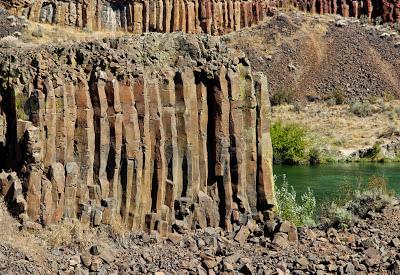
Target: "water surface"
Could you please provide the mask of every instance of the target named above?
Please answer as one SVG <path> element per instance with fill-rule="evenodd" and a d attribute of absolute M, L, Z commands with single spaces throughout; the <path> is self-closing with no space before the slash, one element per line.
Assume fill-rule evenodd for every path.
<path fill-rule="evenodd" d="M 331 200 L 337 198 L 343 190 L 343 182 L 356 188 L 360 182 L 367 182 L 370 177 L 375 175 L 384 177 L 388 182 L 388 186 L 400 196 L 400 163 L 341 163 L 337 164 L 328 164 L 312 166 L 300 166 L 274 165 L 274 173 L 277 177 L 278 186 L 282 181 L 282 175 L 285 174 L 290 185 L 292 185 L 298 194 L 302 194 L 310 187 L 319 202 L 328 198 Z"/>

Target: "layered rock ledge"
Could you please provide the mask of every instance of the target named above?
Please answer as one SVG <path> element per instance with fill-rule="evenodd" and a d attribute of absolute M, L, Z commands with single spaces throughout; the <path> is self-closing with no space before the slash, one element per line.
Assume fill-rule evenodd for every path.
<path fill-rule="evenodd" d="M 0 137 L 1 147 L 0 168 L 9 171 L 0 173 L 0 190 L 11 212 L 18 216 L 28 228 L 51 224 L 64 219 L 78 219 L 84 224 L 95 226 L 120 221 L 131 229 L 157 230 L 162 236 L 168 233 L 172 224 L 182 222 L 190 228 L 199 228 L 221 226 L 230 231 L 233 223 L 251 212 L 268 210 L 274 202 L 272 170 L 272 148 L 269 134 L 270 112 L 267 78 L 261 74 L 252 72 L 248 61 L 242 53 L 228 49 L 215 37 L 186 35 L 176 33 L 171 35 L 151 34 L 136 38 L 105 39 L 101 42 L 54 46 L 45 46 L 27 51 L 1 51 L 0 56 L 1 63 L 0 78 L 2 86 L 1 95 Z"/>
<path fill-rule="evenodd" d="M 194 33 L 221 34 L 257 24 L 263 20 L 269 7 L 269 1 L 257 0 L 244 1 L 234 0 L 221 1 L 177 0 L 150 0 L 128 1 L 109 1 L 105 0 L 97 1 L 90 0 L 80 1 L 37 1 L 5 1 L 10 11 L 17 15 L 23 15 L 31 21 L 83 28 L 87 30 L 98 30 L 114 32 L 119 31 L 131 32 L 139 34 L 146 32 L 163 32 L 167 33 L 178 31 Z"/>
<path fill-rule="evenodd" d="M 381 22 L 400 23 L 400 0 L 352 0 L 354 1 L 346 0 L 293 0 L 292 3 L 301 10 L 313 13 L 324 14 L 339 14 L 345 17 L 352 17 L 359 18 L 363 17 L 370 22 L 380 16 Z"/>

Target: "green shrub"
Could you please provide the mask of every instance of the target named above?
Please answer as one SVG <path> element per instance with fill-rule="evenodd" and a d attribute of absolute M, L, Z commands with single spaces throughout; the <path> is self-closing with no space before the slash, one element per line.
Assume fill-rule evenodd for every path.
<path fill-rule="evenodd" d="M 370 156 L 372 160 L 379 160 L 383 158 L 383 156 L 381 150 L 381 143 L 379 142 L 375 142 L 371 150 L 371 156 Z"/>
<path fill-rule="evenodd" d="M 308 191 L 301 195 L 299 202 L 297 200 L 297 196 L 296 192 L 293 187 L 289 185 L 285 175 L 283 175 L 282 183 L 279 187 L 275 186 L 276 190 L 277 206 L 278 214 L 282 219 L 291 221 L 297 226 L 301 226 L 314 225 L 315 223 L 316 200 L 314 194 L 309 188 Z"/>
<path fill-rule="evenodd" d="M 355 220 L 355 218 L 353 214 L 344 207 L 339 206 L 334 203 L 332 203 L 330 209 L 328 210 L 329 214 L 331 217 L 331 226 L 338 228 L 342 228 L 347 227 L 353 224 Z"/>
<path fill-rule="evenodd" d="M 278 163 L 296 164 L 300 163 L 305 160 L 306 138 L 306 131 L 302 127 L 297 124 L 292 124 L 284 125 L 278 121 L 272 125 L 271 130 L 271 137 L 273 149 L 274 161 Z"/>
<path fill-rule="evenodd" d="M 281 105 L 285 103 L 288 104 L 290 104 L 294 102 L 294 93 L 293 89 L 289 88 L 285 89 L 280 89 L 275 92 L 271 97 L 270 99 L 271 103 L 271 105 L 275 106 L 277 105 Z"/>
<path fill-rule="evenodd" d="M 350 112 L 360 117 L 364 117 L 369 116 L 373 113 L 373 110 L 371 105 L 369 102 L 365 102 L 355 101 L 350 107 Z"/>
<path fill-rule="evenodd" d="M 347 209 L 357 216 L 361 218 L 366 218 L 370 211 L 375 212 L 380 212 L 385 207 L 392 201 L 392 197 L 388 194 L 384 192 L 380 189 L 372 189 L 365 191 L 361 192 L 357 191 L 355 199 L 354 199 L 347 205 Z"/>
<path fill-rule="evenodd" d="M 317 143 L 319 142 L 313 142 L 315 143 L 308 152 L 307 157 L 308 155 L 308 160 L 310 165 L 323 164 L 329 162 L 335 162 L 335 155 L 334 157 L 335 152 L 332 150 L 325 148 L 322 146 Z"/>

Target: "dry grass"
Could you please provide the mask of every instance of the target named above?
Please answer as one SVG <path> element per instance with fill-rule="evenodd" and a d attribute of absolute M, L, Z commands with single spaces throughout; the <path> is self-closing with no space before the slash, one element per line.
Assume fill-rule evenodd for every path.
<path fill-rule="evenodd" d="M 397 137 L 400 130 L 400 112 L 395 112 L 400 109 L 400 100 L 394 100 L 389 102 L 378 101 L 372 105 L 374 111 L 371 116 L 363 117 L 359 117 L 349 112 L 349 105 L 341 105 L 329 106 L 324 103 L 310 103 L 302 107 L 300 112 L 295 112 L 293 105 L 283 105 L 273 107 L 273 121 L 280 121 L 292 123 L 298 123 L 305 126 L 309 131 L 310 134 L 314 136 L 333 150 L 338 150 L 346 155 L 356 150 L 363 148 L 371 147 L 377 142 L 386 143 Z"/>
<path fill-rule="evenodd" d="M 43 240 L 35 238 L 32 233 L 24 230 L 19 231 L 19 224 L 14 218 L 10 216 L 4 204 L 3 199 L 0 199 L 0 244 L 4 246 L 8 247 L 14 250 L 18 251 L 27 257 L 31 259 L 37 263 L 42 263 L 46 261 L 46 251 L 47 245 Z"/>
<path fill-rule="evenodd" d="M 36 23 L 34 22 L 30 22 L 28 27 L 25 30 L 21 37 L 24 42 L 28 44 L 43 44 L 54 43 L 77 42 L 84 42 L 98 40 L 102 39 L 106 37 L 110 38 L 117 37 L 124 35 L 124 33 L 120 31 L 115 32 L 97 31 L 87 31 L 72 27 Z"/>

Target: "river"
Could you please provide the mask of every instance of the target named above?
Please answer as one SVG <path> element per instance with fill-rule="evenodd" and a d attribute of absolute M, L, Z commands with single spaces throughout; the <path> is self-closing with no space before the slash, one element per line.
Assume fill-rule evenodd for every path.
<path fill-rule="evenodd" d="M 389 188 L 394 190 L 400 196 L 400 163 L 340 163 L 338 164 L 328 164 L 312 166 L 300 166 L 274 165 L 274 173 L 277 177 L 276 185 L 279 185 L 282 181 L 282 175 L 286 175 L 289 185 L 293 186 L 298 195 L 304 193 L 308 187 L 314 192 L 316 199 L 320 202 L 327 199 L 332 200 L 339 197 L 343 189 L 342 187 L 344 182 L 356 188 L 360 182 L 367 182 L 369 178 L 375 175 L 383 177 L 387 180 Z"/>

